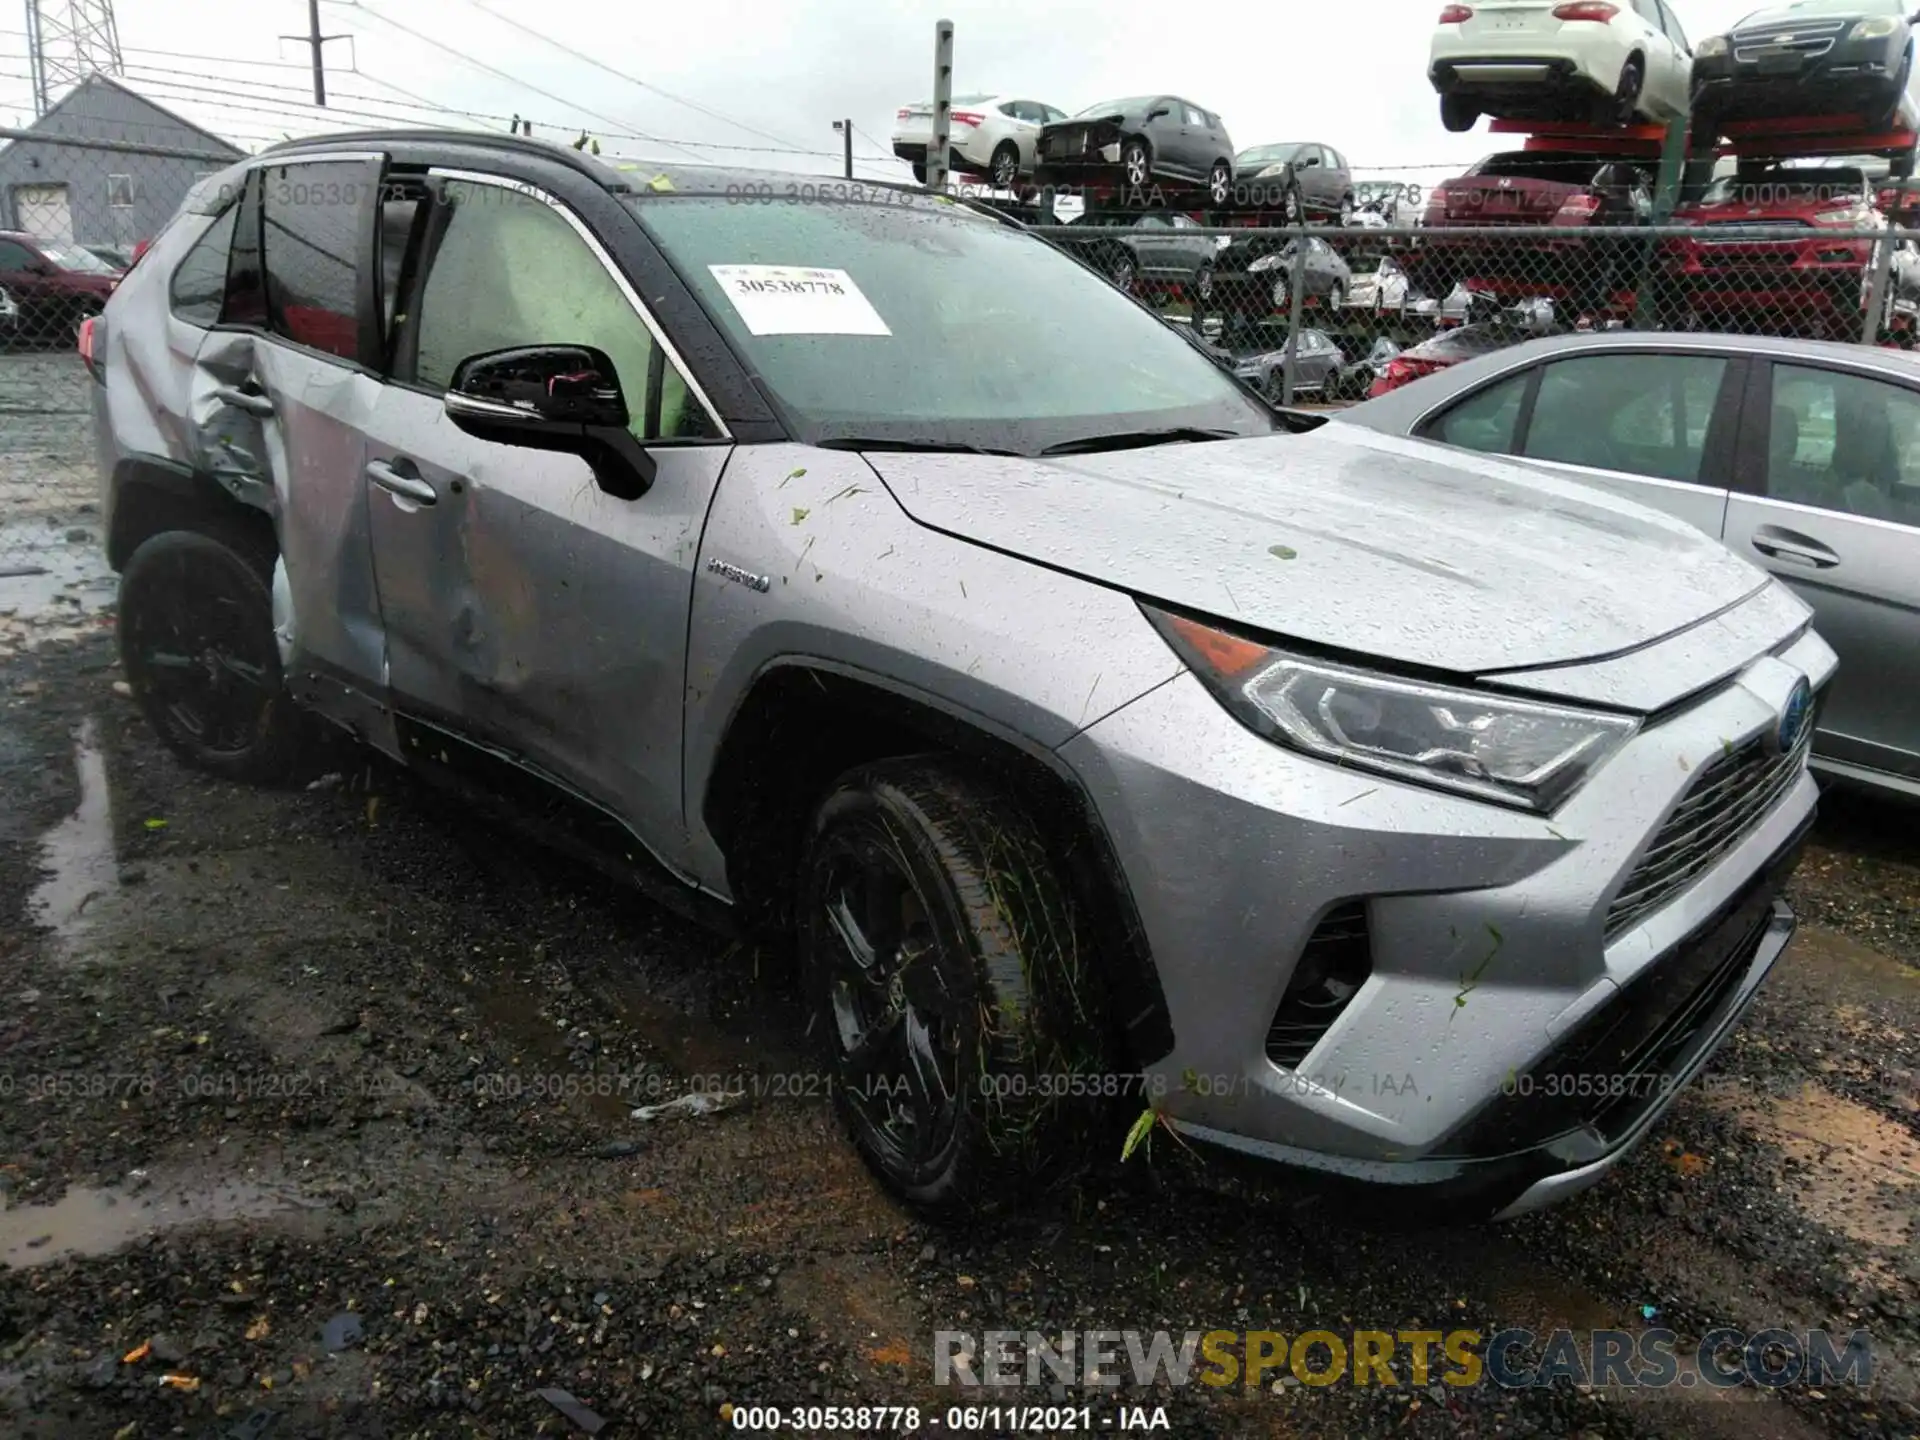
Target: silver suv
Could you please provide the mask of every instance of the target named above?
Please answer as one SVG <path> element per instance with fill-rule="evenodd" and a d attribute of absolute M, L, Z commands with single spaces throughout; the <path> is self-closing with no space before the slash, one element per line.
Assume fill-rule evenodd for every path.
<path fill-rule="evenodd" d="M 1679 520 L 1511 463 L 1277 412 L 1093 271 L 1017 227 L 922 191 L 697 168 L 655 173 L 516 138 L 410 132 L 349 135 L 282 146 L 205 181 L 82 339 L 91 368 L 127 678 L 161 738 L 194 766 L 264 782 L 296 773 L 315 744 L 312 717 L 470 794 L 509 797 L 528 822 L 680 906 L 791 948 L 848 1128 L 877 1173 L 914 1203 L 962 1211 L 1008 1200 L 1092 1143 L 1110 1156 L 1149 1109 L 1182 1137 L 1289 1164 L 1335 1188 L 1463 1214 L 1516 1214 L 1592 1183 L 1644 1133 L 1745 1010 L 1793 930 L 1779 887 L 1816 806 L 1806 761 L 1814 705 L 1836 662 L 1789 591 Z"/>

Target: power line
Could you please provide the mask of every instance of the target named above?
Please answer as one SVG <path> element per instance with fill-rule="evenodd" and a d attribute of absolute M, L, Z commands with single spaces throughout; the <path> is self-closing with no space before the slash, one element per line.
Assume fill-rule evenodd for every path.
<path fill-rule="evenodd" d="M 543 89 L 488 64 L 364 5 L 358 0 L 327 0 L 330 4 L 341 5 L 364 14 L 450 55 L 466 64 L 549 100 L 615 127 L 620 127 L 624 123 Z M 634 137 L 692 154 L 685 146 L 650 135 L 638 135 Z"/>
<path fill-rule="evenodd" d="M 785 144 L 785 139 L 666 90 L 613 67 L 542 32 L 500 13 L 478 0 L 464 0 L 467 4 L 498 21 L 535 38 L 570 56 L 605 73 L 758 137 Z"/>

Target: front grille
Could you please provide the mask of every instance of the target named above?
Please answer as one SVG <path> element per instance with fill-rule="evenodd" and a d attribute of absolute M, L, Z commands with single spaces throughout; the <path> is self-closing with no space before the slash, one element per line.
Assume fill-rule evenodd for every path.
<path fill-rule="evenodd" d="M 1605 934 L 1609 940 L 1676 897 L 1750 834 L 1792 787 L 1806 767 L 1814 731 L 1811 725 L 1791 753 L 1769 756 L 1758 739 L 1712 761 L 1700 773 L 1692 790 L 1666 821 L 1608 909 Z"/>
<path fill-rule="evenodd" d="M 1271 1023 L 1265 1048 L 1268 1058 L 1281 1068 L 1296 1069 L 1343 1011 L 1369 973 L 1371 964 L 1370 935 L 1365 901 L 1351 901 L 1330 910 L 1307 941 L 1287 991 Z"/>
<path fill-rule="evenodd" d="M 1835 43 L 1833 39 L 1796 40 L 1784 46 L 1773 44 L 1758 44 L 1735 47 L 1735 59 L 1741 62 L 1751 62 L 1763 54 L 1795 53 L 1805 58 L 1816 58 L 1829 52 Z"/>

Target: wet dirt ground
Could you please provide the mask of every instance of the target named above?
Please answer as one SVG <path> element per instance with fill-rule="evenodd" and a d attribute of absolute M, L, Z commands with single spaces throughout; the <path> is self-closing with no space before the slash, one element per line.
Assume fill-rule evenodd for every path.
<path fill-rule="evenodd" d="M 315 790 L 250 791 L 187 773 L 159 748 L 122 692 L 97 574 L 75 541 L 55 594 L 15 608 L 16 638 L 0 674 L 0 1437 L 495 1436 L 590 1433 L 539 1392 L 564 1389 L 617 1436 L 719 1434 L 729 1405 L 919 1405 L 927 1418 L 983 1397 L 933 1385 L 934 1333 L 994 1329 L 1479 1330 L 1670 1326 L 1687 1347 L 1715 1326 L 1872 1332 L 1872 1386 L 1720 1391 L 1420 1386 L 1191 1388 L 1101 1398 L 1163 1407 L 1175 1436 L 1910 1436 L 1920 1433 L 1920 1159 L 1920 831 L 1913 811 L 1833 796 L 1791 892 L 1804 925 L 1757 1008 L 1650 1141 L 1612 1179 L 1554 1211 L 1502 1227 L 1399 1235 L 1361 1228 L 1290 1190 L 1171 1162 L 1166 1141 L 995 1227 L 952 1232 L 923 1224 L 882 1195 L 846 1144 L 814 1074 L 787 985 L 760 962 L 358 756 Z M 631 1110 L 726 1086 L 747 1097 L 714 1115 L 634 1121 Z"/>

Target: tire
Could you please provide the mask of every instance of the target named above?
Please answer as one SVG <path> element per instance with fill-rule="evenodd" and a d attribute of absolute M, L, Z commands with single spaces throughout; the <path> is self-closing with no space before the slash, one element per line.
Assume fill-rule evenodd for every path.
<path fill-rule="evenodd" d="M 165 745 L 190 767 L 230 780 L 258 784 L 282 783 L 299 777 L 315 753 L 315 728 L 286 691 L 273 624 L 271 586 L 275 558 L 271 546 L 236 526 L 209 525 L 205 530 L 167 530 L 144 541 L 127 561 L 119 586 L 118 623 L 122 663 L 136 702 Z"/>
<path fill-rule="evenodd" d="M 1283 274 L 1273 282 L 1271 289 L 1272 313 L 1286 314 L 1290 312 L 1292 303 L 1290 274 Z"/>
<path fill-rule="evenodd" d="M 1645 82 L 1645 64 L 1640 56 L 1630 56 L 1623 66 L 1620 80 L 1606 113 L 1605 118 L 1621 125 L 1632 125 L 1637 117 L 1638 104 Z"/>
<path fill-rule="evenodd" d="M 1302 218 L 1303 206 L 1300 192 L 1296 186 L 1289 185 L 1282 198 L 1282 216 L 1283 224 L 1290 227 L 1299 224 Z"/>
<path fill-rule="evenodd" d="M 1892 132 L 1899 123 L 1901 109 L 1911 75 L 1913 53 L 1911 43 L 1901 63 L 1897 79 L 1891 88 L 1891 100 L 1879 116 L 1873 128 L 1882 132 Z"/>
<path fill-rule="evenodd" d="M 1344 228 L 1352 225 L 1354 214 L 1354 200 L 1352 194 L 1342 196 L 1339 207 L 1339 224 Z"/>
<path fill-rule="evenodd" d="M 914 180 L 919 184 L 926 185 L 928 178 L 928 166 L 923 162 L 914 162 L 911 167 Z"/>
<path fill-rule="evenodd" d="M 1085 968 L 1091 956 L 1084 918 L 1034 825 L 1015 799 L 937 756 L 866 765 L 842 777 L 815 813 L 798 876 L 797 933 L 812 1032 L 833 1068 L 836 1107 L 863 1159 L 889 1189 L 922 1210 L 952 1217 L 1011 1205 L 1086 1156 L 1088 1141 L 1106 1130 L 1035 1083 L 1040 1075 L 1101 1074 L 1109 1067 L 1108 1027 Z"/>
<path fill-rule="evenodd" d="M 1275 406 L 1282 406 L 1285 402 L 1285 384 L 1283 367 L 1273 367 L 1268 373 L 1264 390 L 1269 403 Z"/>
<path fill-rule="evenodd" d="M 1441 119 L 1444 128 L 1451 133 L 1464 133 L 1472 130 L 1480 118 L 1480 110 L 1464 97 L 1457 95 L 1442 95 L 1440 105 Z"/>
<path fill-rule="evenodd" d="M 1020 169 L 1019 148 L 1011 141 L 1003 141 L 994 151 L 990 159 L 988 179 L 994 188 L 1011 190 L 1017 186 Z"/>
<path fill-rule="evenodd" d="M 1137 267 L 1130 253 L 1121 250 L 1111 261 L 1109 267 L 1109 279 L 1113 285 L 1124 293 L 1132 294 L 1137 278 Z"/>
<path fill-rule="evenodd" d="M 1203 306 L 1211 303 L 1214 291 L 1214 269 L 1211 263 L 1203 263 L 1197 272 L 1193 284 L 1194 300 Z"/>
<path fill-rule="evenodd" d="M 1152 159 L 1151 152 L 1145 140 L 1136 137 L 1127 140 L 1122 147 L 1121 162 L 1125 183 L 1132 188 L 1144 188 L 1152 178 Z"/>
<path fill-rule="evenodd" d="M 1217 160 L 1209 171 L 1208 186 L 1209 198 L 1215 208 L 1225 207 L 1232 195 L 1232 169 L 1227 161 Z"/>
<path fill-rule="evenodd" d="M 1348 294 L 1347 284 L 1336 280 L 1327 297 L 1327 305 L 1330 312 L 1339 312 L 1345 308 Z"/>

